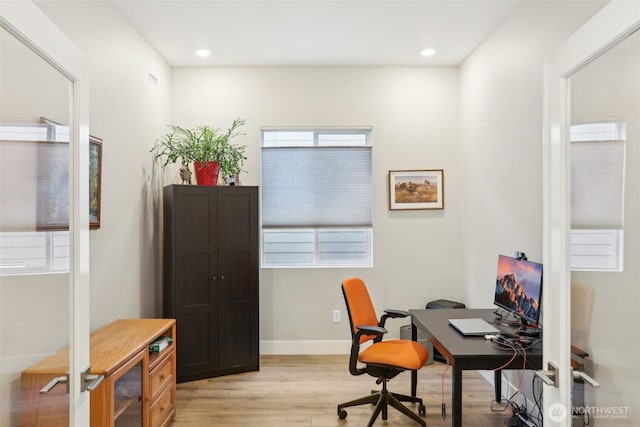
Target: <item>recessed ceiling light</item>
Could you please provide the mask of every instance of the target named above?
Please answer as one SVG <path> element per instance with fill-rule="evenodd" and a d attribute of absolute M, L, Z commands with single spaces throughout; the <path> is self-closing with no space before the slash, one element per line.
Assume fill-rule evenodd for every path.
<path fill-rule="evenodd" d="M 425 57 L 430 57 L 435 55 L 436 54 L 436 50 L 432 48 L 426 48 L 421 51 L 420 54 Z"/>
<path fill-rule="evenodd" d="M 199 57 L 204 58 L 210 56 L 211 52 L 209 50 L 205 49 L 197 49 L 195 52 L 195 54 Z"/>

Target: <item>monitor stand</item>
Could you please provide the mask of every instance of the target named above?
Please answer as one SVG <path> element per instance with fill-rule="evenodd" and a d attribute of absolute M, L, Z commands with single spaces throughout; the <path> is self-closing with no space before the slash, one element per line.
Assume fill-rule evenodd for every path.
<path fill-rule="evenodd" d="M 536 325 L 528 323 L 526 319 L 520 318 L 521 324 L 516 333 L 517 335 L 521 336 L 525 336 L 535 338 L 540 338 L 542 334 L 542 329 Z"/>
<path fill-rule="evenodd" d="M 506 316 L 499 311 L 501 309 L 496 309 L 494 312 L 495 316 L 495 320 L 491 323 L 512 327 L 525 327 L 524 325 L 522 326 L 522 318 L 516 318 L 516 320 L 507 320 L 507 316 L 511 315 L 515 316 L 510 312 L 506 312 Z"/>

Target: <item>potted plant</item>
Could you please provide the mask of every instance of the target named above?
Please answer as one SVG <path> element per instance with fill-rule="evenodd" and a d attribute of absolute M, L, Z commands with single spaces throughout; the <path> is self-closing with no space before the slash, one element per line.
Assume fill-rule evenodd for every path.
<path fill-rule="evenodd" d="M 201 126 L 191 129 L 175 125 L 169 125 L 171 131 L 158 140 L 152 149 L 156 161 L 160 162 L 163 168 L 172 163 L 181 162 L 181 176 L 184 181 L 190 181 L 190 172 L 187 167 L 193 162 L 196 180 L 199 185 L 217 185 L 219 173 L 224 177 L 234 176 L 242 172 L 241 168 L 245 159 L 244 152 L 246 147 L 234 145 L 230 142 L 233 138 L 241 134 L 238 129 L 246 123 L 245 119 L 236 118 L 226 131 L 206 125 Z"/>

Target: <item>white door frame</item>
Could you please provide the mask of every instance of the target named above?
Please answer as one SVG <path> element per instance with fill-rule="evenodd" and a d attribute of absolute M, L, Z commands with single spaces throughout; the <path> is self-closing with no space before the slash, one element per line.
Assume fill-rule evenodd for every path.
<path fill-rule="evenodd" d="M 88 62 L 83 54 L 70 41 L 46 16 L 42 11 L 29 0 L 11 0 L 0 2 L 0 25 L 12 34 L 67 78 L 70 82 L 70 146 L 69 181 L 70 209 L 69 218 L 70 250 L 69 293 L 69 342 L 70 357 L 69 418 L 71 426 L 89 426 L 89 392 L 80 392 L 81 371 L 89 367 L 89 201 L 89 166 L 89 115 Z"/>
<path fill-rule="evenodd" d="M 544 387 L 544 426 L 571 426 L 572 414 L 571 394 L 573 377 L 569 364 L 571 331 L 570 318 L 570 264 L 569 243 L 570 221 L 570 176 L 569 133 L 570 77 L 579 70 L 640 27 L 640 1 L 612 0 L 556 50 L 546 63 L 545 70 L 543 166 L 543 254 L 545 290 L 543 294 L 544 326 L 543 358 L 545 370 L 550 362 L 559 368 L 556 374 L 557 387 L 549 386 Z"/>

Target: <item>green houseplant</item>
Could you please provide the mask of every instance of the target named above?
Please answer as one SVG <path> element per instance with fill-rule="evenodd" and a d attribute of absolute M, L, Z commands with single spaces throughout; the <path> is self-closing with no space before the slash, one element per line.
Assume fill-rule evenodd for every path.
<path fill-rule="evenodd" d="M 188 166 L 193 162 L 197 183 L 204 185 L 216 185 L 219 173 L 224 177 L 233 177 L 242 171 L 243 162 L 246 158 L 244 154 L 246 147 L 231 144 L 230 140 L 239 135 L 245 135 L 238 130 L 246 123 L 246 119 L 236 118 L 226 131 L 206 125 L 190 129 L 175 125 L 169 125 L 170 131 L 158 140 L 152 149 L 155 160 L 159 162 L 163 168 L 172 163 L 181 162 L 181 175 L 185 181 L 184 173 L 188 172 Z"/>

